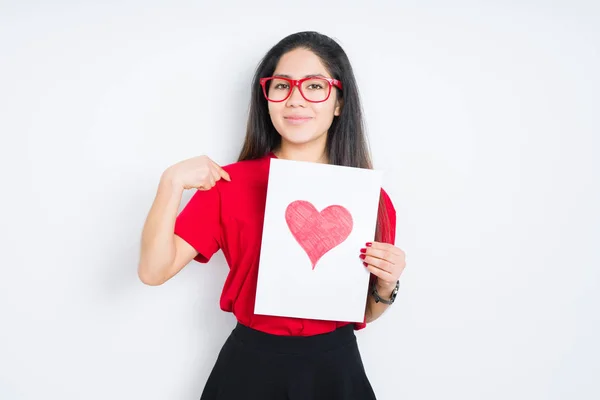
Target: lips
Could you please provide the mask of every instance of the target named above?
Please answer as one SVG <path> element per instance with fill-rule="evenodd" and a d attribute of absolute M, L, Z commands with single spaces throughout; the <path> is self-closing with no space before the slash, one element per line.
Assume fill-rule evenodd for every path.
<path fill-rule="evenodd" d="M 307 117 L 303 117 L 293 115 L 295 116 L 283 117 L 288 125 L 303 125 L 307 123 L 313 118 Z"/>
<path fill-rule="evenodd" d="M 301 116 L 286 116 L 285 119 L 292 120 L 306 120 L 311 119 L 311 117 Z"/>
<path fill-rule="evenodd" d="M 301 125 L 305 123 L 306 123 L 312 119 L 312 117 L 301 116 L 297 116 L 293 115 L 294 116 L 290 116 L 284 117 L 284 118 L 287 123 L 291 125 Z"/>

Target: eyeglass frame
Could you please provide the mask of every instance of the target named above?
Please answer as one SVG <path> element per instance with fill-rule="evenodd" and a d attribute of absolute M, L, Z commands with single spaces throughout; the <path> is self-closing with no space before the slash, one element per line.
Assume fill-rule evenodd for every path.
<path fill-rule="evenodd" d="M 311 76 L 296 80 L 279 76 L 272 76 L 270 77 L 266 77 L 260 78 L 260 84 L 262 87 L 264 96 L 267 101 L 278 103 L 288 100 L 291 95 L 293 91 L 294 87 L 298 87 L 298 90 L 303 98 L 307 101 L 313 103 L 319 103 L 324 102 L 328 100 L 331 94 L 332 88 L 334 86 L 341 90 L 342 90 L 342 82 L 336 79 L 319 76 Z M 300 85 L 304 82 L 312 79 L 321 79 L 329 82 L 329 92 L 324 100 L 314 101 L 307 99 L 304 95 Z M 266 90 L 266 82 L 271 79 L 279 79 L 284 80 L 291 84 L 291 88 L 288 94 L 284 99 L 280 100 L 271 100 L 268 96 Z"/>

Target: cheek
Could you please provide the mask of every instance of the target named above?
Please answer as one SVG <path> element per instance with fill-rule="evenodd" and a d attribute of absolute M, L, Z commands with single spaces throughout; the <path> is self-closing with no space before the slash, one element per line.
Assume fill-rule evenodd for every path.
<path fill-rule="evenodd" d="M 268 105 L 268 111 L 271 116 L 271 118 L 281 115 L 283 111 L 282 103 L 275 103 L 269 102 Z"/>
<path fill-rule="evenodd" d="M 327 103 L 322 103 L 314 104 L 313 109 L 314 113 L 318 116 L 319 119 L 326 120 L 332 119 L 334 116 L 335 107 L 335 103 L 333 102 L 325 102 Z"/>

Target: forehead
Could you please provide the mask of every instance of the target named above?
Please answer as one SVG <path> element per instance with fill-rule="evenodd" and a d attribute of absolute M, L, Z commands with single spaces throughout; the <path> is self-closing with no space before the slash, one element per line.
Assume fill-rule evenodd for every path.
<path fill-rule="evenodd" d="M 325 67 L 318 56 L 311 51 L 306 49 L 299 48 L 286 53 L 281 57 L 275 69 L 274 74 L 279 74 L 288 75 L 295 79 L 303 78 L 308 75 L 319 74 L 329 77 L 329 72 Z"/>

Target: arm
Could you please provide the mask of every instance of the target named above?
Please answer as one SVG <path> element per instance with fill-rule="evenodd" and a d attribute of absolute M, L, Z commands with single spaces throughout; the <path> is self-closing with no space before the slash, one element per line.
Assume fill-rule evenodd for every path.
<path fill-rule="evenodd" d="M 169 174 L 165 173 L 161 177 L 156 196 L 144 225 L 142 235 L 140 257 L 138 267 L 138 275 L 141 281 L 148 285 L 160 285 L 175 275 L 198 254 L 193 247 L 178 236 L 174 234 L 174 227 L 178 209 L 184 189 L 181 185 L 176 185 Z"/>
<path fill-rule="evenodd" d="M 371 278 L 370 285 L 375 279 L 376 285 L 376 289 L 380 297 L 385 299 L 389 299 L 406 264 L 404 251 L 398 247 L 394 246 L 396 233 L 396 214 L 395 209 L 389 196 L 382 188 L 381 190 L 380 207 L 378 213 L 378 223 L 382 223 L 382 227 L 386 227 L 389 229 L 382 229 L 380 242 L 371 242 L 366 244 L 366 248 L 361 249 L 361 257 L 365 266 L 371 274 Z M 380 317 L 390 305 L 381 302 L 377 303 L 371 292 L 371 287 L 369 284 L 369 292 L 365 312 L 365 322 L 368 323 L 373 321 Z"/>
<path fill-rule="evenodd" d="M 219 225 L 215 209 L 218 203 L 201 201 L 206 197 L 215 199 L 213 188 L 220 179 L 230 180 L 229 174 L 207 156 L 203 155 L 184 160 L 166 169 L 161 176 L 156 196 L 143 228 L 138 273 L 140 280 L 149 285 L 161 285 L 176 274 L 202 251 L 205 262 L 218 248 L 218 243 L 214 237 L 215 225 Z M 183 218 L 178 218 L 177 213 L 184 189 L 198 189 L 182 212 Z M 213 224 L 203 223 L 200 230 L 196 222 L 211 214 Z"/>
<path fill-rule="evenodd" d="M 389 299 L 406 265 L 406 255 L 403 250 L 389 243 L 373 242 L 368 244 L 366 249 L 362 249 L 363 254 L 361 256 L 367 269 L 372 275 L 371 277 L 376 280 L 376 288 L 379 296 L 385 299 Z M 375 302 L 375 298 L 369 293 L 365 313 L 365 320 L 367 323 L 375 320 L 380 317 L 390 305 Z"/>

